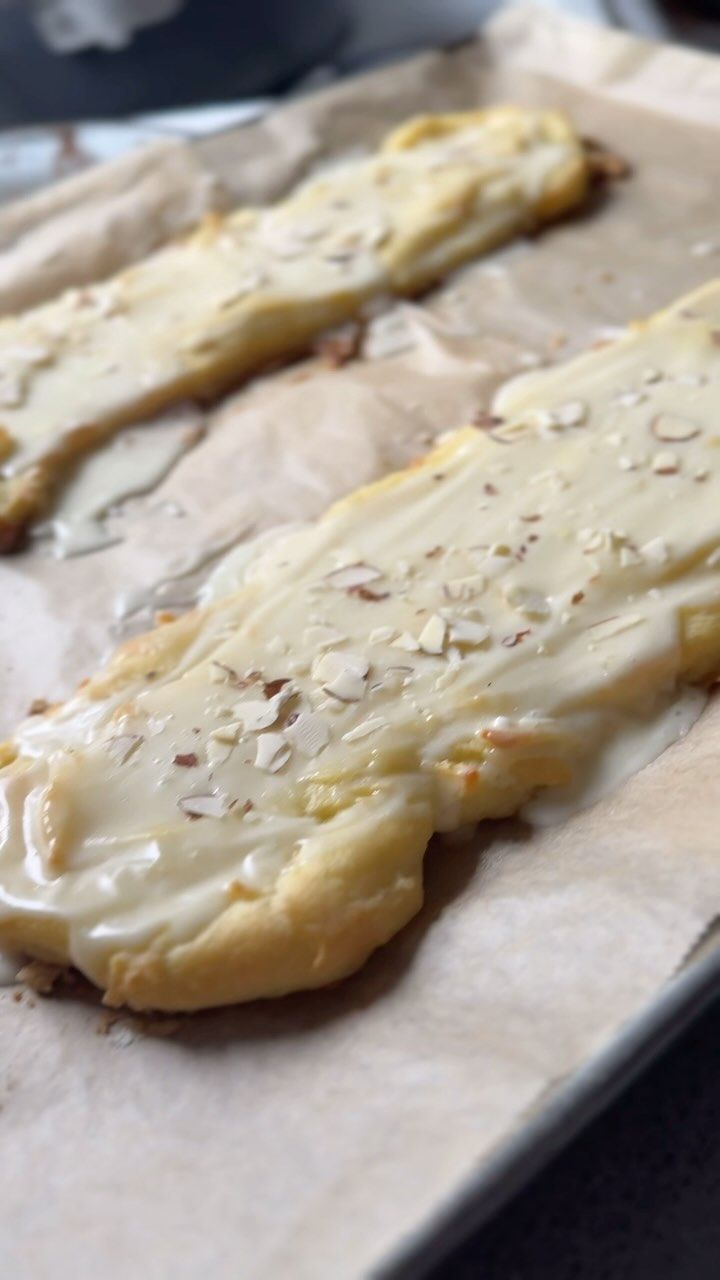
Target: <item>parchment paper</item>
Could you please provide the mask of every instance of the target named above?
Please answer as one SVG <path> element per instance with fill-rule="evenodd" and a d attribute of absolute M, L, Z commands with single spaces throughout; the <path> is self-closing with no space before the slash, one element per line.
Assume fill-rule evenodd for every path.
<path fill-rule="evenodd" d="M 469 844 L 438 844 L 427 857 L 427 905 L 415 922 L 353 978 L 333 990 L 184 1019 L 172 1037 L 156 1039 L 134 1022 L 120 1021 L 104 1037 L 100 1008 L 87 995 L 16 1002 L 12 991 L 0 992 L 0 1264 L 17 1280 L 55 1276 L 276 1278 L 335 1280 L 368 1275 L 523 1122 L 523 1117 L 647 1003 L 687 955 L 720 908 L 720 804 L 716 792 L 720 713 L 712 706 L 688 737 L 608 801 L 545 834 L 490 824 Z M 720 64 L 697 54 L 661 49 L 524 8 L 505 12 L 478 43 L 347 83 L 198 149 L 194 158 L 240 199 L 275 195 L 309 166 L 369 144 L 391 124 L 415 110 L 452 108 L 497 100 L 565 106 L 584 131 L 626 155 L 637 168 L 633 179 L 599 195 L 583 216 L 465 269 L 424 304 L 399 309 L 369 337 L 369 351 L 388 350 L 388 325 L 412 344 L 405 352 L 331 369 L 320 358 L 260 380 L 209 416 L 208 435 L 157 490 L 115 521 L 126 540 L 92 557 L 56 563 L 37 551 L 0 564 L 0 638 L 3 728 L 9 727 L 34 696 L 62 697 L 110 644 L 116 595 L 166 576 L 189 554 L 282 521 L 316 515 L 330 499 L 402 462 L 488 400 L 494 386 L 533 358 L 556 360 L 707 279 L 720 268 L 717 159 L 720 142 Z M 190 577 L 171 584 L 162 602 L 191 590 Z M 97 217 L 88 188 L 88 222 Z"/>
<path fill-rule="evenodd" d="M 0 209 L 0 313 L 5 314 L 36 305 L 50 298 L 66 287 L 80 286 L 102 278 L 149 253 L 168 240 L 191 228 L 208 210 L 226 208 L 229 199 L 220 182 L 187 145 L 174 139 L 153 142 L 116 161 L 56 184 Z"/>

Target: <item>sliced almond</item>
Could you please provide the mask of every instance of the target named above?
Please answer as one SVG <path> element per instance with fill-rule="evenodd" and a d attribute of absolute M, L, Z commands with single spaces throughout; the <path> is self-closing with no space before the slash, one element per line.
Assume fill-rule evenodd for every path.
<path fill-rule="evenodd" d="M 177 802 L 180 809 L 185 815 L 194 818 L 223 818 L 229 811 L 230 805 L 226 796 L 219 792 L 197 795 L 190 795 L 182 797 Z"/>
<path fill-rule="evenodd" d="M 606 538 L 603 532 L 591 529 L 580 529 L 577 535 L 577 540 L 583 548 L 584 553 L 591 553 L 602 549 L 605 544 Z"/>
<path fill-rule="evenodd" d="M 510 748 L 527 743 L 529 735 L 516 728 L 499 728 L 491 726 L 481 731 L 481 737 L 492 746 L 504 748 Z"/>
<path fill-rule="evenodd" d="M 253 699 L 236 703 L 233 708 L 233 713 L 242 724 L 245 732 L 257 732 L 268 728 L 276 723 L 284 706 L 296 695 L 297 689 L 288 681 L 272 696 L 267 701 L 262 701 Z"/>
<path fill-rule="evenodd" d="M 496 442 L 505 445 L 511 445 L 523 439 L 527 436 L 531 429 L 530 424 L 526 421 L 521 420 L 508 423 L 502 423 L 488 431 L 488 435 Z"/>
<path fill-rule="evenodd" d="M 548 599 L 542 594 L 534 590 L 515 584 L 507 589 L 504 593 L 507 603 L 513 608 L 528 618 L 544 618 L 550 616 L 551 608 Z"/>
<path fill-rule="evenodd" d="M 347 732 L 342 736 L 342 740 L 348 742 L 360 740 L 374 733 L 387 726 L 389 722 L 384 718 L 379 716 L 371 716 Z"/>
<path fill-rule="evenodd" d="M 251 700 L 237 703 L 233 708 L 233 714 L 238 717 L 244 732 L 258 732 L 268 728 L 275 724 L 279 716 L 279 708 L 274 698 L 267 701 Z"/>
<path fill-rule="evenodd" d="M 468 575 L 468 576 L 449 580 L 444 586 L 444 591 L 449 599 L 466 600 L 477 594 L 481 594 L 485 590 L 486 584 L 486 578 L 482 575 Z"/>
<path fill-rule="evenodd" d="M 416 638 L 409 631 L 403 631 L 392 643 L 392 647 L 404 650 L 408 652 L 418 652 L 420 647 Z"/>
<path fill-rule="evenodd" d="M 673 413 L 660 413 L 653 418 L 650 425 L 651 432 L 659 440 L 665 442 L 686 442 L 696 437 L 701 433 L 701 429 L 697 423 L 690 419 Z"/>
<path fill-rule="evenodd" d="M 440 655 L 443 651 L 447 633 L 447 625 L 444 619 L 438 614 L 433 614 L 427 621 L 418 638 L 419 648 L 424 652 L 431 655 Z"/>
<path fill-rule="evenodd" d="M 555 413 L 547 409 L 542 408 L 535 411 L 533 415 L 533 421 L 536 427 L 542 432 L 555 432 L 561 430 L 561 425 Z"/>
<path fill-rule="evenodd" d="M 645 401 L 647 397 L 645 392 L 637 390 L 628 390 L 617 395 L 615 402 L 619 407 L 634 407 Z"/>
<path fill-rule="evenodd" d="M 369 661 L 362 655 L 351 652 L 346 653 L 330 650 L 315 660 L 312 670 L 313 679 L 321 683 L 324 690 L 332 696 L 344 702 L 358 701 L 364 696 L 369 668 Z"/>
<path fill-rule="evenodd" d="M 281 733 L 272 732 L 259 734 L 256 743 L 255 767 L 267 772 L 276 773 L 289 761 L 291 753 L 291 746 Z"/>
<path fill-rule="evenodd" d="M 670 551 L 667 543 L 662 537 L 656 537 L 643 545 L 640 550 L 643 557 L 652 563 L 663 564 L 668 562 L 670 558 Z"/>
<path fill-rule="evenodd" d="M 348 590 L 362 586 L 377 580 L 383 576 L 382 571 L 361 561 L 353 564 L 345 565 L 325 575 L 324 580 L 332 588 L 340 590 Z"/>
<path fill-rule="evenodd" d="M 370 644 L 382 644 L 391 642 L 396 635 L 396 628 L 389 626 L 382 626 L 372 630 L 369 635 L 369 640 Z"/>
<path fill-rule="evenodd" d="M 294 721 L 285 727 L 284 735 L 300 753 L 310 758 L 315 757 L 326 747 L 330 739 L 330 729 L 323 717 L 314 712 L 304 712 L 300 713 Z"/>
<path fill-rule="evenodd" d="M 242 722 L 238 721 L 234 721 L 218 727 L 210 732 L 209 737 L 210 740 L 227 744 L 234 745 L 244 730 L 244 726 Z"/>
<path fill-rule="evenodd" d="M 232 753 L 234 744 L 222 739 L 209 739 L 205 748 L 205 753 L 209 767 L 213 769 L 224 763 L 229 759 Z"/>
<path fill-rule="evenodd" d="M 680 461 L 677 455 L 669 451 L 661 451 L 653 456 L 651 464 L 652 470 L 655 474 L 662 475 L 670 475 L 677 474 L 680 469 Z"/>
<path fill-rule="evenodd" d="M 389 691 L 393 691 L 399 688 L 404 687 L 412 681 L 414 674 L 414 668 L 407 666 L 391 666 L 386 669 L 381 683 L 383 687 Z"/>
<path fill-rule="evenodd" d="M 330 680 L 323 684 L 324 691 L 342 702 L 357 702 L 364 696 L 366 689 L 366 678 L 358 675 L 346 667 Z"/>
<path fill-rule="evenodd" d="M 588 628 L 594 640 L 602 640 L 611 638 L 640 624 L 645 620 L 642 614 L 629 614 L 622 616 L 618 616 L 602 620 Z"/>
<path fill-rule="evenodd" d="M 583 425 L 587 421 L 588 415 L 588 406 L 581 400 L 571 400 L 560 406 L 556 411 L 556 418 L 563 427 L 575 427 Z"/>
<path fill-rule="evenodd" d="M 363 679 L 367 676 L 369 669 L 369 663 L 365 656 L 353 651 L 341 651 L 329 650 L 315 660 L 312 667 L 312 675 L 314 680 L 324 683 L 347 671 Z"/>
<path fill-rule="evenodd" d="M 468 619 L 457 619 L 452 624 L 450 630 L 450 638 L 453 643 L 462 647 L 468 647 L 479 646 L 487 642 L 490 635 L 490 629 L 486 624 Z"/>
<path fill-rule="evenodd" d="M 115 763 L 124 764 L 137 750 L 144 740 L 143 735 L 133 734 L 121 734 L 108 739 L 105 744 L 107 750 Z"/>

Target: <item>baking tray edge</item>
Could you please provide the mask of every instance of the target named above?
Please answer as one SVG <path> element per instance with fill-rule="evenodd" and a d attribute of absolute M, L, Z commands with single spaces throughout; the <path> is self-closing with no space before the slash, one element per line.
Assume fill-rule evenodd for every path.
<path fill-rule="evenodd" d="M 650 1065 L 720 994 L 720 945 L 693 963 L 665 984 L 660 993 L 605 1046 L 551 1093 L 511 1138 L 501 1144 L 420 1227 L 403 1239 L 392 1255 L 371 1272 L 370 1280 L 421 1280 L 454 1249 L 485 1224 Z"/>

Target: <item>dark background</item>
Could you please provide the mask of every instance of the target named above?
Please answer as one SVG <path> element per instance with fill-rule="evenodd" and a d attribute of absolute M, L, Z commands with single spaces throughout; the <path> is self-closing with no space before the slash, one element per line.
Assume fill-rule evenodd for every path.
<path fill-rule="evenodd" d="M 493 1220 L 432 1273 L 431 1280 L 717 1280 L 720 1275 L 720 999 L 690 1028 L 689 1032 Z"/>

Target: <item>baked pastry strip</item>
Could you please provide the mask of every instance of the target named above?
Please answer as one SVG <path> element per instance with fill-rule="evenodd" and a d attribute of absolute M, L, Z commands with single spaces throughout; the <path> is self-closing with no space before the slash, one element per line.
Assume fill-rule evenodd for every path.
<path fill-rule="evenodd" d="M 358 314 L 366 301 L 381 294 L 416 294 L 468 259 L 537 224 L 556 217 L 584 198 L 588 167 L 581 143 L 564 117 L 554 112 L 507 107 L 454 115 L 421 117 L 394 131 L 372 158 L 348 162 L 304 184 L 284 203 L 265 209 L 242 209 L 226 217 L 211 215 L 193 236 L 159 252 L 103 284 L 67 292 L 57 300 L 0 324 L 0 549 L 10 550 L 47 506 L 70 464 L 125 423 L 141 420 L 181 397 L 211 397 L 274 359 L 299 354 L 320 331 Z"/>
<path fill-rule="evenodd" d="M 501 391 L 489 430 L 459 429 L 417 464 L 336 503 L 316 525 L 284 536 L 259 556 L 238 591 L 130 642 L 61 709 L 26 721 L 6 748 L 7 765 L 0 771 L 0 939 L 44 959 L 75 964 L 106 992 L 106 1001 L 138 1008 L 192 1009 L 323 985 L 354 970 L 422 905 L 422 861 L 431 833 L 514 812 L 541 790 L 568 789 L 603 762 L 610 747 L 625 747 L 630 770 L 642 762 L 637 736 L 672 707 L 684 682 L 707 683 L 720 671 L 720 282 L 715 282 L 607 346 L 555 369 L 526 376 Z"/>

